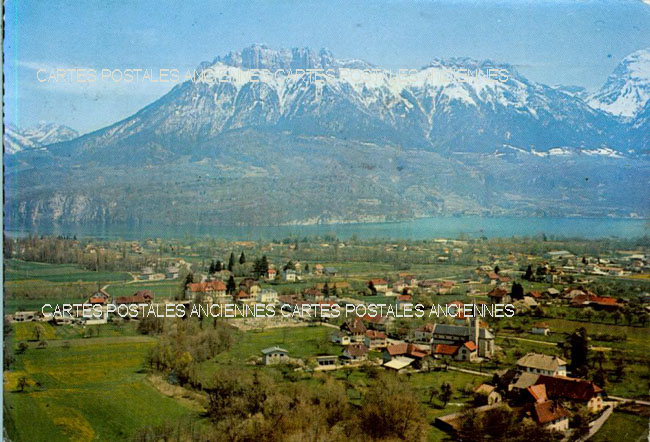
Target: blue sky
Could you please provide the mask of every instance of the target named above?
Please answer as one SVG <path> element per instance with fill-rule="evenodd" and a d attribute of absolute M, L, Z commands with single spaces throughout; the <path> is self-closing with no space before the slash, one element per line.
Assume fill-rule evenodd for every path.
<path fill-rule="evenodd" d="M 83 86 L 38 82 L 35 69 L 63 67 L 127 69 L 132 68 L 151 69 L 174 68 L 184 72 L 201 62 L 254 43 L 263 43 L 275 48 L 296 47 L 329 48 L 338 58 L 361 58 L 382 67 L 394 69 L 420 67 L 437 57 L 465 56 L 510 63 L 530 79 L 548 84 L 580 85 L 592 90 L 597 89 L 623 57 L 636 50 L 650 46 L 650 6 L 640 1 L 448 1 L 338 2 L 282 1 L 192 2 L 151 1 L 89 2 L 51 0 L 47 2 L 7 0 L 5 6 L 5 108 L 8 122 L 25 128 L 42 120 L 66 124 L 82 132 L 94 130 L 126 117 L 168 91 L 171 84 L 143 83 L 132 85 L 97 82 Z"/>

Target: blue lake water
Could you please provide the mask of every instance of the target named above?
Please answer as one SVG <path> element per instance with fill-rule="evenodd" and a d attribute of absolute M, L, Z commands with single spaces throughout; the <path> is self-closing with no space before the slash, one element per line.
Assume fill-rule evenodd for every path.
<path fill-rule="evenodd" d="M 421 239 L 471 237 L 501 237 L 546 235 L 550 237 L 578 237 L 591 239 L 602 238 L 636 238 L 650 234 L 650 221 L 641 219 L 593 218 L 558 218 L 474 217 L 432 217 L 391 223 L 337 224 L 333 225 L 228 227 L 195 225 L 189 226 L 163 226 L 153 225 L 139 226 L 114 224 L 110 225 L 58 225 L 13 229 L 9 226 L 5 226 L 5 232 L 11 236 L 40 235 L 60 235 L 114 239 L 118 238 L 128 240 L 161 237 L 161 238 L 216 237 L 232 240 L 263 240 L 280 239 L 292 236 L 298 237 L 334 234 L 341 240 L 355 236 L 361 239 Z"/>

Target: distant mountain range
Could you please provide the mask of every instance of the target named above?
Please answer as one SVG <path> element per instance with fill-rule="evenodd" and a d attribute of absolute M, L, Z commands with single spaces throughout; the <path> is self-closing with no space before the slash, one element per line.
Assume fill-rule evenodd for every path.
<path fill-rule="evenodd" d="M 52 144 L 71 140 L 79 136 L 78 132 L 66 126 L 52 123 L 41 122 L 36 126 L 22 130 L 14 126 L 9 124 L 5 126 L 4 135 L 4 152 L 8 154 L 14 154 L 25 150 L 36 149 Z"/>
<path fill-rule="evenodd" d="M 18 173 L 6 180 L 8 218 L 19 225 L 47 222 L 135 222 L 139 223 L 266 224 L 384 221 L 439 214 L 629 216 L 647 215 L 650 84 L 650 49 L 635 52 L 623 60 L 598 93 L 588 96 L 581 88 L 560 86 L 552 87 L 530 81 L 507 64 L 461 58 L 438 60 L 405 76 L 381 71 L 363 60 L 338 60 L 327 50 L 293 49 L 276 50 L 255 45 L 199 65 L 197 79 L 177 85 L 167 94 L 125 120 L 73 140 L 59 139 L 41 149 L 5 143 L 6 161 Z M 309 70 L 322 69 L 327 74 L 316 77 Z M 498 72 L 495 78 L 486 78 L 487 72 Z"/>

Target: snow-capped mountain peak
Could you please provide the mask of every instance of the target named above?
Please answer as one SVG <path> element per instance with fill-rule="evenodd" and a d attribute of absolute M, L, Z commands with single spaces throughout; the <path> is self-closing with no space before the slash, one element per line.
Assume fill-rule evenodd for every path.
<path fill-rule="evenodd" d="M 624 58 L 608 79 L 600 91 L 590 97 L 588 102 L 592 107 L 597 108 L 617 116 L 633 119 L 641 110 L 650 99 L 650 47 L 635 52 Z"/>

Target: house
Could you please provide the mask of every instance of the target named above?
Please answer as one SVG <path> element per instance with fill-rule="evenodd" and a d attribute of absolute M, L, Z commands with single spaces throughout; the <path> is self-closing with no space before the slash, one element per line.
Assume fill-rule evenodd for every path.
<path fill-rule="evenodd" d="M 487 295 L 491 302 L 496 303 L 507 304 L 511 302 L 511 297 L 508 290 L 502 287 L 497 287 L 492 290 Z"/>
<path fill-rule="evenodd" d="M 96 292 L 92 294 L 89 298 L 86 303 L 89 304 L 94 305 L 98 304 L 99 305 L 106 305 L 110 299 L 110 295 L 103 289 L 101 289 Z"/>
<path fill-rule="evenodd" d="M 386 331 L 386 328 L 389 323 L 394 320 L 394 317 L 382 316 L 378 315 L 374 316 L 366 315 L 360 318 L 363 321 L 367 328 L 376 330 L 381 331 Z"/>
<path fill-rule="evenodd" d="M 368 286 L 369 288 L 374 287 L 374 289 L 378 292 L 384 292 L 388 291 L 388 282 L 384 279 L 378 278 L 374 278 L 368 281 Z"/>
<path fill-rule="evenodd" d="M 380 331 L 372 330 L 367 330 L 365 334 L 364 341 L 364 345 L 370 349 L 385 348 L 387 344 L 387 337 L 385 333 Z"/>
<path fill-rule="evenodd" d="M 535 402 L 532 406 L 530 412 L 536 423 L 550 430 L 563 432 L 569 430 L 569 419 L 570 413 L 559 404 L 551 400 L 547 400 L 543 402 Z"/>
<path fill-rule="evenodd" d="M 350 336 L 338 330 L 333 332 L 330 336 L 330 341 L 334 343 L 346 346 L 350 344 L 352 342 Z"/>
<path fill-rule="evenodd" d="M 460 361 L 467 361 L 474 362 L 478 360 L 477 348 L 473 341 L 468 341 L 461 345 L 437 344 L 433 350 L 433 354 L 439 357 L 444 358 L 452 359 Z"/>
<path fill-rule="evenodd" d="M 268 280 L 273 280 L 276 278 L 277 274 L 277 270 L 274 268 L 268 268 L 266 273 L 265 278 Z M 294 275 L 295 277 L 295 273 L 294 271 Z"/>
<path fill-rule="evenodd" d="M 278 294 L 275 290 L 266 288 L 260 291 L 256 296 L 257 302 L 267 304 L 273 304 L 277 303 L 278 299 Z"/>
<path fill-rule="evenodd" d="M 154 279 L 154 272 L 152 268 L 153 267 L 143 267 L 141 271 L 141 273 L 139 279 L 144 280 L 150 280 Z"/>
<path fill-rule="evenodd" d="M 251 305 L 255 303 L 257 298 L 256 297 L 257 295 L 254 296 L 240 289 L 234 296 L 233 294 L 233 301 L 239 304 L 247 305 Z"/>
<path fill-rule="evenodd" d="M 223 281 L 215 280 L 211 281 L 196 283 L 191 283 L 187 285 L 185 294 L 187 299 L 191 299 L 196 297 L 209 296 L 214 300 L 216 298 L 222 298 L 226 296 L 226 286 Z"/>
<path fill-rule="evenodd" d="M 412 359 L 415 367 L 420 367 L 422 360 L 426 358 L 429 354 L 426 348 L 410 343 L 402 343 L 389 345 L 382 351 L 382 359 L 384 364 L 396 358 L 405 357 Z"/>
<path fill-rule="evenodd" d="M 363 361 L 367 359 L 368 349 L 364 344 L 358 343 L 353 343 L 346 347 L 344 351 L 342 357 L 350 362 L 356 362 Z"/>
<path fill-rule="evenodd" d="M 549 398 L 559 400 L 563 400 L 585 404 L 588 410 L 592 412 L 597 412 L 603 409 L 603 390 L 591 381 L 563 376 L 555 376 L 539 375 L 536 381 L 536 385 L 543 385 Z"/>
<path fill-rule="evenodd" d="M 239 283 L 239 288 L 252 296 L 256 296 L 261 290 L 261 287 L 258 281 L 252 278 L 245 278 Z"/>
<path fill-rule="evenodd" d="M 338 272 L 338 271 L 336 268 L 332 267 L 325 267 L 323 270 L 324 275 L 333 277 L 337 276 Z"/>
<path fill-rule="evenodd" d="M 530 352 L 517 361 L 517 366 L 520 370 L 535 374 L 542 374 L 552 376 L 558 375 L 565 376 L 567 363 L 559 357 Z"/>
<path fill-rule="evenodd" d="M 431 347 L 433 352 L 436 345 L 441 344 L 455 345 L 460 347 L 468 341 L 472 341 L 477 344 L 478 356 L 481 357 L 491 358 L 495 351 L 495 337 L 487 328 L 479 326 L 476 320 L 473 325 L 453 325 L 436 323 L 432 332 Z"/>
<path fill-rule="evenodd" d="M 434 323 L 428 323 L 418 328 L 414 332 L 414 339 L 416 342 L 429 343 L 432 338 L 435 325 Z"/>
<path fill-rule="evenodd" d="M 547 336 L 550 334 L 550 327 L 547 323 L 541 322 L 533 325 L 531 330 L 532 334 L 542 335 Z"/>
<path fill-rule="evenodd" d="M 173 266 L 168 266 L 166 269 L 165 275 L 166 279 L 175 279 L 179 277 L 180 270 L 178 266 L 172 265 Z"/>
<path fill-rule="evenodd" d="M 287 282 L 295 282 L 297 278 L 297 275 L 295 270 L 290 269 L 286 269 L 283 273 L 283 280 Z"/>
<path fill-rule="evenodd" d="M 283 363 L 287 362 L 289 358 L 288 355 L 288 351 L 284 349 L 277 346 L 272 346 L 274 347 L 269 347 L 262 350 L 261 351 L 264 365 L 271 365 Z"/>
<path fill-rule="evenodd" d="M 322 275 L 324 270 L 324 269 L 323 265 L 319 264 L 315 264 L 313 270 L 314 274 L 318 275 Z"/>
<path fill-rule="evenodd" d="M 474 393 L 476 398 L 479 405 L 493 405 L 502 402 L 501 394 L 497 391 L 495 386 L 490 385 L 485 383 L 481 384 L 474 389 Z"/>
<path fill-rule="evenodd" d="M 340 330 L 349 334 L 352 342 L 362 342 L 364 339 L 366 331 L 367 330 L 363 322 L 360 318 L 356 317 L 350 319 L 340 326 Z"/>
<path fill-rule="evenodd" d="M 317 367 L 321 369 L 334 368 L 336 368 L 338 360 L 338 356 L 332 355 L 322 355 L 320 356 L 316 356 L 315 360 L 316 358 Z"/>
<path fill-rule="evenodd" d="M 115 297 L 113 301 L 116 305 L 124 304 L 128 305 L 133 304 L 151 304 L 154 298 L 154 294 L 148 290 L 140 290 L 135 293 L 131 296 Z"/>

